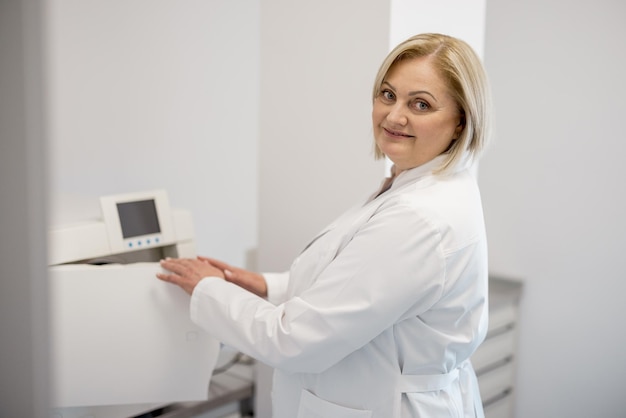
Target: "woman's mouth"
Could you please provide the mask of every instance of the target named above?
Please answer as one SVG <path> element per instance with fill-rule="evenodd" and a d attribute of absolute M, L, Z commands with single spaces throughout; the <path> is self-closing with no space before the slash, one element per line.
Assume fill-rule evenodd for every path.
<path fill-rule="evenodd" d="M 414 136 L 406 134 L 400 131 L 397 131 L 386 128 L 383 128 L 383 129 L 387 136 L 394 138 L 402 139 L 405 138 L 414 138 Z"/>

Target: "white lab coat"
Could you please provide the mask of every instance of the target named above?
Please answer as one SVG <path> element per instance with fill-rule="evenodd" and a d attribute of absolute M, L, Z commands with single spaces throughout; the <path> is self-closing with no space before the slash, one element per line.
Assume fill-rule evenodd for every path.
<path fill-rule="evenodd" d="M 259 298 L 232 284 L 217 278 L 204 278 L 191 295 L 192 320 L 225 343 L 275 367 L 273 387 L 273 417 L 278 418 L 330 418 L 483 417 L 476 378 L 468 359 L 485 337 L 487 325 L 487 248 L 480 195 L 473 176 L 464 167 L 445 177 L 432 175 L 432 169 L 440 165 L 442 156 L 428 163 L 399 174 L 388 191 L 351 209 L 322 231 L 300 255 L 285 275 L 266 274 L 269 290 L 268 300 Z"/>

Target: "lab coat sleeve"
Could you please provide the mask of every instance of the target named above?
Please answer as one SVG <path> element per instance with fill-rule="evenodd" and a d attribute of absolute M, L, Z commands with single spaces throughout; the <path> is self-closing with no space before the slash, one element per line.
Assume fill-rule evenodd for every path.
<path fill-rule="evenodd" d="M 417 215 L 411 205 L 395 204 L 376 214 L 362 226 L 343 248 L 336 248 L 330 242 L 328 251 L 339 251 L 307 290 L 277 306 L 230 283 L 216 278 L 204 278 L 192 293 L 191 314 L 193 320 L 223 342 L 268 364 L 286 371 L 316 373 L 323 371 L 366 344 L 386 329 L 406 317 L 418 315 L 433 305 L 441 295 L 445 274 L 445 263 L 439 228 Z"/>
<path fill-rule="evenodd" d="M 268 295 L 266 299 L 275 305 L 277 305 L 285 301 L 286 297 L 289 276 L 289 272 L 282 273 L 263 273 L 266 282 Z"/>

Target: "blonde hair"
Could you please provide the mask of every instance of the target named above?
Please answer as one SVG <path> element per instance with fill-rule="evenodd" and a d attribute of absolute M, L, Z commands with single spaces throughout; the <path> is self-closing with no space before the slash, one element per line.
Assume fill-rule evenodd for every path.
<path fill-rule="evenodd" d="M 467 152 L 472 158 L 477 159 L 484 149 L 491 133 L 492 125 L 492 106 L 489 86 L 485 71 L 479 58 L 472 48 L 462 40 L 450 36 L 433 33 L 427 33 L 411 37 L 394 48 L 384 60 L 376 76 L 373 91 L 373 101 L 379 96 L 382 84 L 391 68 L 397 63 L 403 60 L 422 57 L 430 57 L 434 66 L 445 81 L 452 95 L 458 106 L 462 116 L 463 129 L 458 139 L 454 140 L 446 152 L 447 157 L 439 168 L 435 172 L 442 173 L 453 169 L 464 157 Z M 385 157 L 383 153 L 375 143 L 375 155 L 377 159 Z"/>

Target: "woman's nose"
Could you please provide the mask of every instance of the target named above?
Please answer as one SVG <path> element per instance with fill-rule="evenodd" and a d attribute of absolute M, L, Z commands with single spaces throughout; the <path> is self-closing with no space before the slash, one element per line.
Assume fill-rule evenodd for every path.
<path fill-rule="evenodd" d="M 389 113 L 387 115 L 387 120 L 391 123 L 403 126 L 407 123 L 408 120 L 406 116 L 404 107 L 400 103 L 396 103 L 389 109 Z"/>

